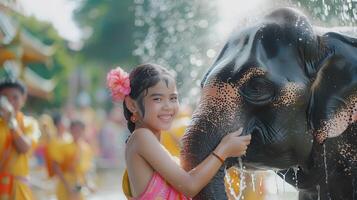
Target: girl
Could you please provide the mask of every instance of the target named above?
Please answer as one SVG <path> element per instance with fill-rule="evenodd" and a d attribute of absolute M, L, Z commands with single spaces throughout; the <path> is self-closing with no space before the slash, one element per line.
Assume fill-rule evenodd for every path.
<path fill-rule="evenodd" d="M 133 69 L 129 76 L 119 67 L 109 72 L 107 78 L 107 82 L 112 94 L 113 100 L 124 100 L 124 114 L 128 122 L 128 128 L 131 134 L 127 141 L 126 145 L 125 154 L 131 195 L 133 200 L 150 199 L 180 199 L 185 200 L 196 195 L 213 177 L 221 166 L 227 157 L 236 157 L 245 154 L 247 146 L 250 142 L 250 135 L 237 137 L 240 135 L 240 131 L 231 133 L 224 137 L 220 143 L 212 153 L 195 168 L 187 172 L 180 167 L 160 143 L 160 137 L 161 131 L 169 129 L 174 118 L 178 111 L 178 97 L 175 80 L 172 74 L 167 70 L 161 66 L 150 64 L 144 64 Z"/>

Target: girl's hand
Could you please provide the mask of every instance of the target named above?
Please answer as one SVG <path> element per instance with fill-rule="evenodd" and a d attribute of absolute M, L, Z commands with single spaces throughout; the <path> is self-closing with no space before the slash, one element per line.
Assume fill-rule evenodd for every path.
<path fill-rule="evenodd" d="M 228 134 L 224 137 L 220 143 L 215 151 L 217 153 L 224 159 L 228 158 L 229 157 L 238 157 L 244 155 L 246 152 L 247 146 L 250 144 L 251 136 L 252 135 L 240 136 L 242 132 L 242 128 L 239 129 L 239 130 Z"/>

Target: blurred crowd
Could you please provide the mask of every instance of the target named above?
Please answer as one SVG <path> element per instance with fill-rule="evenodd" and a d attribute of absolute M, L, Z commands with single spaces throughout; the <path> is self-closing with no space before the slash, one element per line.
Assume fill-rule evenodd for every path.
<path fill-rule="evenodd" d="M 107 112 L 101 110 L 97 111 L 89 106 L 76 108 L 72 107 L 58 111 L 53 112 L 40 115 L 37 119 L 38 125 L 38 131 L 41 133 L 33 153 L 32 163 L 32 168 L 34 172 L 32 178 L 35 189 L 35 193 L 39 198 L 51 196 L 50 191 L 56 195 L 57 199 L 74 199 L 84 199 L 83 195 L 89 195 L 97 190 L 97 172 L 113 169 L 121 169 L 125 167 L 124 152 L 125 141 L 129 133 L 126 127 L 126 121 L 124 118 L 121 106 L 114 107 Z M 79 136 L 82 143 L 80 148 L 76 147 L 75 142 Z M 67 192 L 74 190 L 72 194 L 67 194 Z M 117 177 L 118 183 L 121 179 Z M 78 152 L 76 156 L 74 152 Z"/>

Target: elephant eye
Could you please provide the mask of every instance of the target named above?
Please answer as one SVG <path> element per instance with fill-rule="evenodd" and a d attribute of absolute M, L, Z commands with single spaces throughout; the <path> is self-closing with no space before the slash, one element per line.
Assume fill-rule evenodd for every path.
<path fill-rule="evenodd" d="M 239 92 L 248 102 L 259 105 L 263 105 L 273 101 L 273 100 L 275 96 L 275 89 L 274 84 L 270 81 L 262 77 L 255 77 L 245 84 L 240 88 Z"/>

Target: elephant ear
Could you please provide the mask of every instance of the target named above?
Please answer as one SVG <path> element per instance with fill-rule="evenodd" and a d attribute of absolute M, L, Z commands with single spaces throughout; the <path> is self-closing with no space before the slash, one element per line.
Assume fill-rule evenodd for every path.
<path fill-rule="evenodd" d="M 308 121 L 315 138 L 319 143 L 323 143 L 327 138 L 331 138 L 339 136 L 342 134 L 348 134 L 346 130 L 354 121 L 357 109 L 357 40 L 346 36 L 335 33 L 328 33 L 321 37 L 329 49 L 331 49 L 331 53 L 321 60 L 316 67 L 318 70 L 315 79 L 312 83 L 311 88 L 311 95 L 308 112 Z"/>

